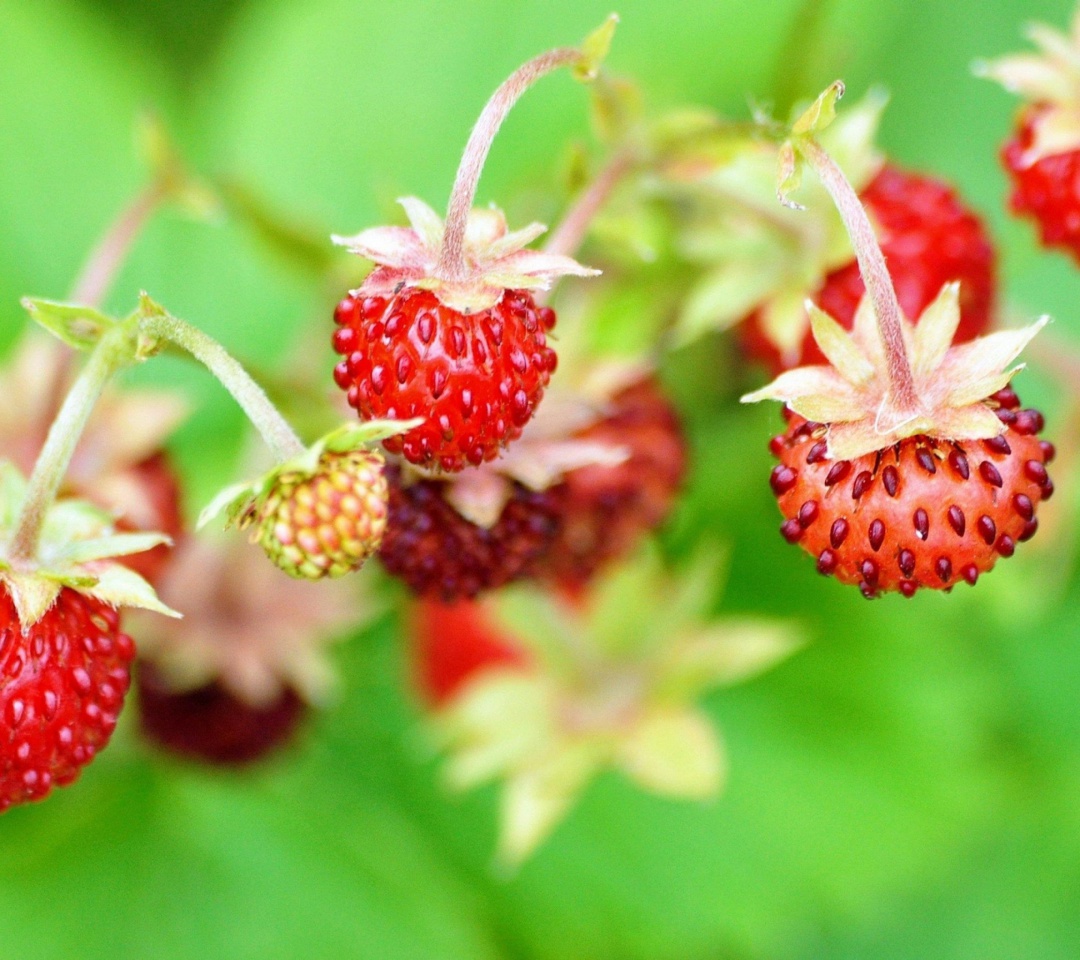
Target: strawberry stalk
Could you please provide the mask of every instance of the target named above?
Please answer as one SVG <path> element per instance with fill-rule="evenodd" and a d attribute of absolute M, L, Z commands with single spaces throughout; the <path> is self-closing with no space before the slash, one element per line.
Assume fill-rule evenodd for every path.
<path fill-rule="evenodd" d="M 449 202 L 436 274 L 439 279 L 451 281 L 464 279 L 468 274 L 464 245 L 469 214 L 473 207 L 479 179 L 494 139 L 504 120 L 521 96 L 540 78 L 562 67 L 573 67 L 582 80 L 593 79 L 606 52 L 617 18 L 613 15 L 578 48 L 556 48 L 529 60 L 510 75 L 489 99 L 472 130 L 458 168 Z"/>
<path fill-rule="evenodd" d="M 187 352 L 206 367 L 232 395 L 263 439 L 278 462 L 283 463 L 303 454 L 306 448 L 292 428 L 269 399 L 264 391 L 252 378 L 238 361 L 230 355 L 222 345 L 198 328 L 178 318 L 167 314 L 149 317 L 141 322 L 139 330 L 153 338 L 166 340 Z"/>
<path fill-rule="evenodd" d="M 902 421 L 918 415 L 920 405 L 902 333 L 902 312 L 884 256 L 866 211 L 856 192 L 834 159 L 811 137 L 799 137 L 793 141 L 798 151 L 812 168 L 831 197 L 849 235 L 867 292 L 872 301 L 884 348 L 890 384 L 889 399 L 892 412 Z"/>
<path fill-rule="evenodd" d="M 35 558 L 45 516 L 55 500 L 77 445 L 96 403 L 112 376 L 129 361 L 127 332 L 119 327 L 105 334 L 93 350 L 68 393 L 52 423 L 31 475 L 26 496 L 20 509 L 10 550 L 10 557 L 16 564 L 21 561 L 29 562 Z"/>

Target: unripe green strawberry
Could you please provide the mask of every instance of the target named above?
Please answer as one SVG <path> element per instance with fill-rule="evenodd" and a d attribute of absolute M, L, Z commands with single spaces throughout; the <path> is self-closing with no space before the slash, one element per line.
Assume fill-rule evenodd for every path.
<path fill-rule="evenodd" d="M 342 453 L 324 451 L 313 474 L 289 471 L 280 474 L 251 519 L 253 541 L 259 543 L 273 562 L 290 576 L 306 579 L 341 576 L 359 568 L 380 545 L 386 525 L 388 493 L 382 454 L 370 449 L 358 449 Z"/>

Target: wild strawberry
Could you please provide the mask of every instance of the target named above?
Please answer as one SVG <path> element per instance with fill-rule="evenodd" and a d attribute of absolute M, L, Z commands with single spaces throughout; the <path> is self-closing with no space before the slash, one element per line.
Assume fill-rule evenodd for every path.
<path fill-rule="evenodd" d="M 525 667 L 530 661 L 522 646 L 513 643 L 505 632 L 499 631 L 486 609 L 475 601 L 459 601 L 450 604 L 422 597 L 414 605 L 411 622 L 415 679 L 420 693 L 432 706 L 440 707 L 452 700 L 474 678 L 491 668 Z"/>
<path fill-rule="evenodd" d="M 357 569 L 378 549 L 386 524 L 387 487 L 383 455 L 365 444 L 396 435 L 418 423 L 414 421 L 373 421 L 338 428 L 289 459 L 280 462 L 258 478 L 223 489 L 199 516 L 200 527 L 225 510 L 228 524 L 251 530 L 251 541 L 258 544 L 278 567 L 296 579 L 336 578 Z"/>
<path fill-rule="evenodd" d="M 1012 556 L 1020 542 L 1030 539 L 1037 529 L 1036 508 L 1054 490 L 1045 468 L 1053 447 L 1035 437 L 1044 422 L 1037 410 L 1020 410 L 1015 393 L 1009 387 L 987 400 L 1007 428 L 992 439 L 972 441 L 943 441 L 919 435 L 901 440 L 889 448 L 846 461 L 825 456 L 827 428 L 791 414 L 788 430 L 771 445 L 781 461 L 770 479 L 785 519 L 780 532 L 816 558 L 819 572 L 859 586 L 868 597 L 893 589 L 911 597 L 919 587 L 948 588 L 962 581 L 972 584 L 1000 558 Z"/>
<path fill-rule="evenodd" d="M 129 683 L 129 671 L 134 649 L 131 639 L 121 631 L 117 611 L 106 603 L 65 588 L 42 617 L 25 629 L 7 588 L 0 586 L 0 733 L 0 812 L 15 804 L 43 799 L 53 788 L 71 783 L 111 738 Z"/>
<path fill-rule="evenodd" d="M 1068 250 L 1080 262 L 1080 193 L 1077 189 L 1077 179 L 1080 175 L 1080 16 L 1078 12 L 1069 35 L 1039 23 L 1029 27 L 1029 38 L 1040 48 L 1038 53 L 1007 56 L 976 68 L 979 74 L 1001 82 L 1007 90 L 1017 93 L 1026 101 L 1013 135 L 1002 148 L 1001 160 L 1014 185 L 1009 205 L 1014 213 L 1029 215 L 1038 222 L 1043 244 Z"/>
<path fill-rule="evenodd" d="M 529 291 L 546 287 L 555 276 L 593 273 L 566 257 L 526 250 L 524 246 L 544 229 L 536 224 L 510 234 L 501 211 L 476 209 L 469 216 L 461 277 L 441 276 L 439 263 L 445 228 L 436 214 L 414 197 L 402 201 L 413 227 L 374 228 L 351 238 L 334 239 L 378 265 L 360 287 L 337 305 L 333 348 L 346 358 L 334 369 L 335 380 L 362 418 L 426 418 L 422 424 L 384 444 L 413 463 L 452 472 L 493 459 L 505 445 L 516 439 L 536 409 L 557 363 L 555 353 L 547 344 L 547 334 L 556 321 L 552 309 L 538 306 Z"/>
<path fill-rule="evenodd" d="M 359 568 L 380 544 L 386 524 L 387 492 L 383 457 L 376 451 L 360 449 L 344 453 L 324 452 L 314 472 L 282 471 L 249 522 L 253 525 L 252 539 L 260 545 L 277 566 L 291 576 L 304 579 L 341 576 Z"/>
<path fill-rule="evenodd" d="M 307 702 L 291 687 L 283 687 L 275 699 L 264 705 L 255 706 L 243 700 L 221 683 L 216 681 L 190 691 L 175 692 L 153 664 L 142 661 L 137 666 L 139 719 L 143 734 L 159 745 L 176 754 L 213 764 L 233 766 L 254 762 L 278 749 L 290 740 L 308 711 Z"/>
<path fill-rule="evenodd" d="M 1044 420 L 1036 410 L 1019 410 L 1020 402 L 1007 383 L 1014 372 L 1004 370 L 1045 321 L 1025 330 L 998 333 L 949 349 L 951 334 L 960 320 L 956 284 L 947 286 L 914 328 L 905 321 L 902 331 L 910 364 L 912 406 L 898 408 L 889 362 L 869 298 L 863 300 L 850 335 L 823 312 L 811 308 L 816 341 L 834 365 L 791 370 L 745 400 L 782 399 L 793 409 L 788 430 L 769 445 L 780 461 L 770 479 L 785 519 L 780 533 L 815 556 L 819 571 L 859 586 L 868 598 L 893 589 L 909 597 L 920 587 L 946 589 L 963 580 L 972 584 L 1002 556 L 1006 557 L 1037 531 L 1036 506 L 1054 491 L 1045 468 L 1054 447 L 1037 439 Z"/>
<path fill-rule="evenodd" d="M 579 440 L 625 450 L 627 455 L 621 462 L 586 464 L 567 472 L 558 490 L 559 522 L 555 539 L 534 564 L 533 573 L 571 585 L 583 584 L 604 564 L 631 551 L 646 534 L 660 525 L 669 513 L 686 470 L 686 450 L 678 416 L 656 380 L 650 377 L 621 390 L 612 399 L 606 415 L 574 436 Z"/>
<path fill-rule="evenodd" d="M 441 598 L 446 602 L 475 596 L 481 591 L 496 588 L 525 574 L 530 563 L 546 549 L 556 532 L 558 510 L 555 494 L 549 491 L 533 491 L 515 483 L 506 502 L 490 527 L 468 521 L 446 498 L 448 484 L 440 480 L 418 479 L 406 475 L 401 467 L 388 466 L 389 506 L 387 526 L 379 556 L 386 570 L 404 580 L 417 594 Z"/>
<path fill-rule="evenodd" d="M 901 307 L 908 317 L 919 317 L 947 282 L 959 280 L 961 319 L 955 339 L 965 342 L 987 331 L 995 302 L 995 252 L 982 220 L 963 203 L 953 188 L 945 182 L 885 164 L 859 195 L 873 219 Z M 865 289 L 856 259 L 829 271 L 816 292 L 806 292 L 820 307 L 849 330 Z M 785 358 L 763 328 L 761 311 L 753 313 L 740 328 L 747 351 L 777 372 L 785 368 L 825 362 L 807 324 L 799 356 Z"/>

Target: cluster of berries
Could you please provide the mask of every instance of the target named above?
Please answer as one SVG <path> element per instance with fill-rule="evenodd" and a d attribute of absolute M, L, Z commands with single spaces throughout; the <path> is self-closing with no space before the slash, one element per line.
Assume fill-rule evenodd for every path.
<path fill-rule="evenodd" d="M 873 596 L 972 584 L 1037 531 L 1037 507 L 1053 493 L 1042 414 L 1024 407 L 1010 385 L 1015 358 L 1041 326 L 988 334 L 996 304 L 994 248 L 981 221 L 946 183 L 885 163 L 871 142 L 882 102 L 872 98 L 838 120 L 836 83 L 786 127 L 764 122 L 750 141 L 662 143 L 644 120 L 630 138 L 639 151 L 601 176 L 545 250 L 529 247 L 546 229 L 537 223 L 512 232 L 500 210 L 472 208 L 483 160 L 503 117 L 532 81 L 561 65 L 594 80 L 611 36 L 611 20 L 579 48 L 551 51 L 519 68 L 489 101 L 466 148 L 445 220 L 415 197 L 401 201 L 409 222 L 333 239 L 374 266 L 334 309 L 335 382 L 360 419 L 305 445 L 224 348 L 144 297 L 133 315 L 116 321 L 89 305 L 26 301 L 36 320 L 90 357 L 60 404 L 70 361 L 56 352 L 37 408 L 0 427 L 6 466 L 0 493 L 0 811 L 70 782 L 108 741 L 129 684 L 134 649 L 115 608 L 128 604 L 171 615 L 150 584 L 195 613 L 187 626 L 145 624 L 140 676 L 143 730 L 170 749 L 222 763 L 249 761 L 285 738 L 330 682 L 324 641 L 357 621 L 355 597 L 326 582 L 357 570 L 373 555 L 416 596 L 410 620 L 420 685 L 457 762 L 459 786 L 499 775 L 507 780 L 503 852 L 518 861 L 554 826 L 593 771 L 612 763 L 647 790 L 700 797 L 720 787 L 720 740 L 691 700 L 708 686 L 735 682 L 771 664 L 798 645 L 795 630 L 763 620 L 704 625 L 710 572 L 668 576 L 644 542 L 668 520 L 691 464 L 679 416 L 658 372 L 665 345 L 738 324 L 738 344 L 778 376 L 743 400 L 781 400 L 787 428 L 769 443 L 783 538 L 812 554 L 818 570 Z M 116 369 L 151 358 L 166 341 L 185 349 L 228 386 L 275 454 L 271 469 L 219 494 L 201 521 L 224 511 L 275 564 L 271 567 L 246 546 L 187 538 L 180 522 L 180 487 L 161 445 L 177 414 L 165 401 L 141 405 L 145 430 L 109 432 L 108 455 L 72 457 L 93 405 Z M 622 187 L 633 205 L 642 181 L 663 182 L 683 256 L 709 259 L 684 303 L 672 305 L 677 329 L 632 357 L 603 358 L 576 344 L 589 317 L 560 325 L 545 298 L 561 277 L 598 274 L 572 258 L 588 219 Z M 984 69 L 1034 97 L 1003 157 L 1016 179 L 1013 207 L 1041 218 L 1044 240 L 1080 250 L 1080 210 L 1072 193 L 1080 149 L 1080 105 L 1060 92 L 1080 88 L 1062 43 L 1080 47 L 1078 36 L 1048 41 L 1042 73 L 1012 58 Z M 685 593 L 664 631 L 627 611 Z M 133 399 L 107 393 L 94 423 L 121 418 Z M 799 211 L 791 199 L 804 166 L 817 174 Z M 478 727 L 474 697 L 506 711 Z M 469 763 L 483 747 L 503 758 L 480 774 Z M 47 437 L 29 435 L 56 413 Z M 708 137 L 733 138 L 720 123 Z M 791 236 L 807 239 L 792 258 Z"/>

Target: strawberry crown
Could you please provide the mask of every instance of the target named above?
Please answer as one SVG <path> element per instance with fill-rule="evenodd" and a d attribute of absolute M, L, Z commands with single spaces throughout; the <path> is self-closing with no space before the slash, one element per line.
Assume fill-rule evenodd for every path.
<path fill-rule="evenodd" d="M 765 387 L 743 396 L 742 401 L 780 400 L 807 419 L 829 425 L 826 436 L 828 455 L 834 459 L 853 459 L 918 434 L 948 440 L 988 439 L 999 435 L 1006 427 L 984 401 L 1007 384 L 1022 365 L 1008 368 L 1049 319 L 1045 317 L 1020 330 L 1000 331 L 957 346 L 951 346 L 960 318 L 958 283 L 949 283 L 923 313 L 916 325 L 902 317 L 902 333 L 915 390 L 916 408 L 898 407 L 892 394 L 892 383 L 883 339 L 871 298 L 865 295 L 858 308 L 851 333 L 811 302 L 807 303 L 814 338 L 831 365 L 806 366 L 785 372 Z"/>
<path fill-rule="evenodd" d="M 503 778 L 499 858 L 510 866 L 522 863 L 564 816 L 589 781 L 605 767 L 616 767 L 645 790 L 667 796 L 698 800 L 715 795 L 723 786 L 726 764 L 719 734 L 695 701 L 708 690 L 741 682 L 794 652 L 802 640 L 790 624 L 758 618 L 708 619 L 720 562 L 715 554 L 701 556 L 676 578 L 667 573 L 655 551 L 645 550 L 633 561 L 595 581 L 582 605 L 571 604 L 531 587 L 510 587 L 483 604 L 496 626 L 536 655 L 533 669 L 493 667 L 474 677 L 436 717 L 436 734 L 451 752 L 445 774 L 452 787 L 464 789 Z"/>
<path fill-rule="evenodd" d="M 118 562 L 116 558 L 139 553 L 171 540 L 163 534 L 153 533 L 116 534 L 111 516 L 104 510 L 84 501 L 69 499 L 53 503 L 44 516 L 33 558 L 17 557 L 11 548 L 22 508 L 27 496 L 28 483 L 16 467 L 7 461 L 0 461 L 0 581 L 12 597 L 24 631 L 46 615 L 63 588 L 67 587 L 116 607 L 125 606 L 139 607 L 174 617 L 181 616 L 159 600 L 151 586 L 140 576 Z"/>
<path fill-rule="evenodd" d="M 976 62 L 973 68 L 977 75 L 999 82 L 1005 89 L 1022 97 L 1040 109 L 1032 118 L 1033 141 L 1020 158 L 1023 165 L 1029 166 L 1046 157 L 1071 151 L 1080 148 L 1080 10 L 1077 10 L 1068 34 L 1044 24 L 1032 24 L 1026 29 L 1027 36 L 1038 48 L 1038 52 L 1007 55 L 996 60 Z"/>
<path fill-rule="evenodd" d="M 584 267 L 568 256 L 527 249 L 527 245 L 546 231 L 547 227 L 535 222 L 517 231 L 509 231 L 504 214 L 498 208 L 475 208 L 469 213 L 463 244 L 464 272 L 452 277 L 441 275 L 439 265 L 446 229 L 443 219 L 429 206 L 413 196 L 400 199 L 411 227 L 389 226 L 371 228 L 351 237 L 333 236 L 333 241 L 377 265 L 353 295 L 390 297 L 404 286 L 430 290 L 447 306 L 462 313 L 478 312 L 494 306 L 508 289 L 546 290 L 561 275 L 595 276 L 599 271 Z"/>
<path fill-rule="evenodd" d="M 254 480 L 241 482 L 224 488 L 200 513 L 196 528 L 201 528 L 224 511 L 226 515 L 226 526 L 237 526 L 242 529 L 250 524 L 283 475 L 301 479 L 312 477 L 323 469 L 323 459 L 325 454 L 340 454 L 367 447 L 381 440 L 407 432 L 423 422 L 420 418 L 404 421 L 374 420 L 356 424 L 345 424 L 327 434 L 296 456 L 277 463 Z"/>

